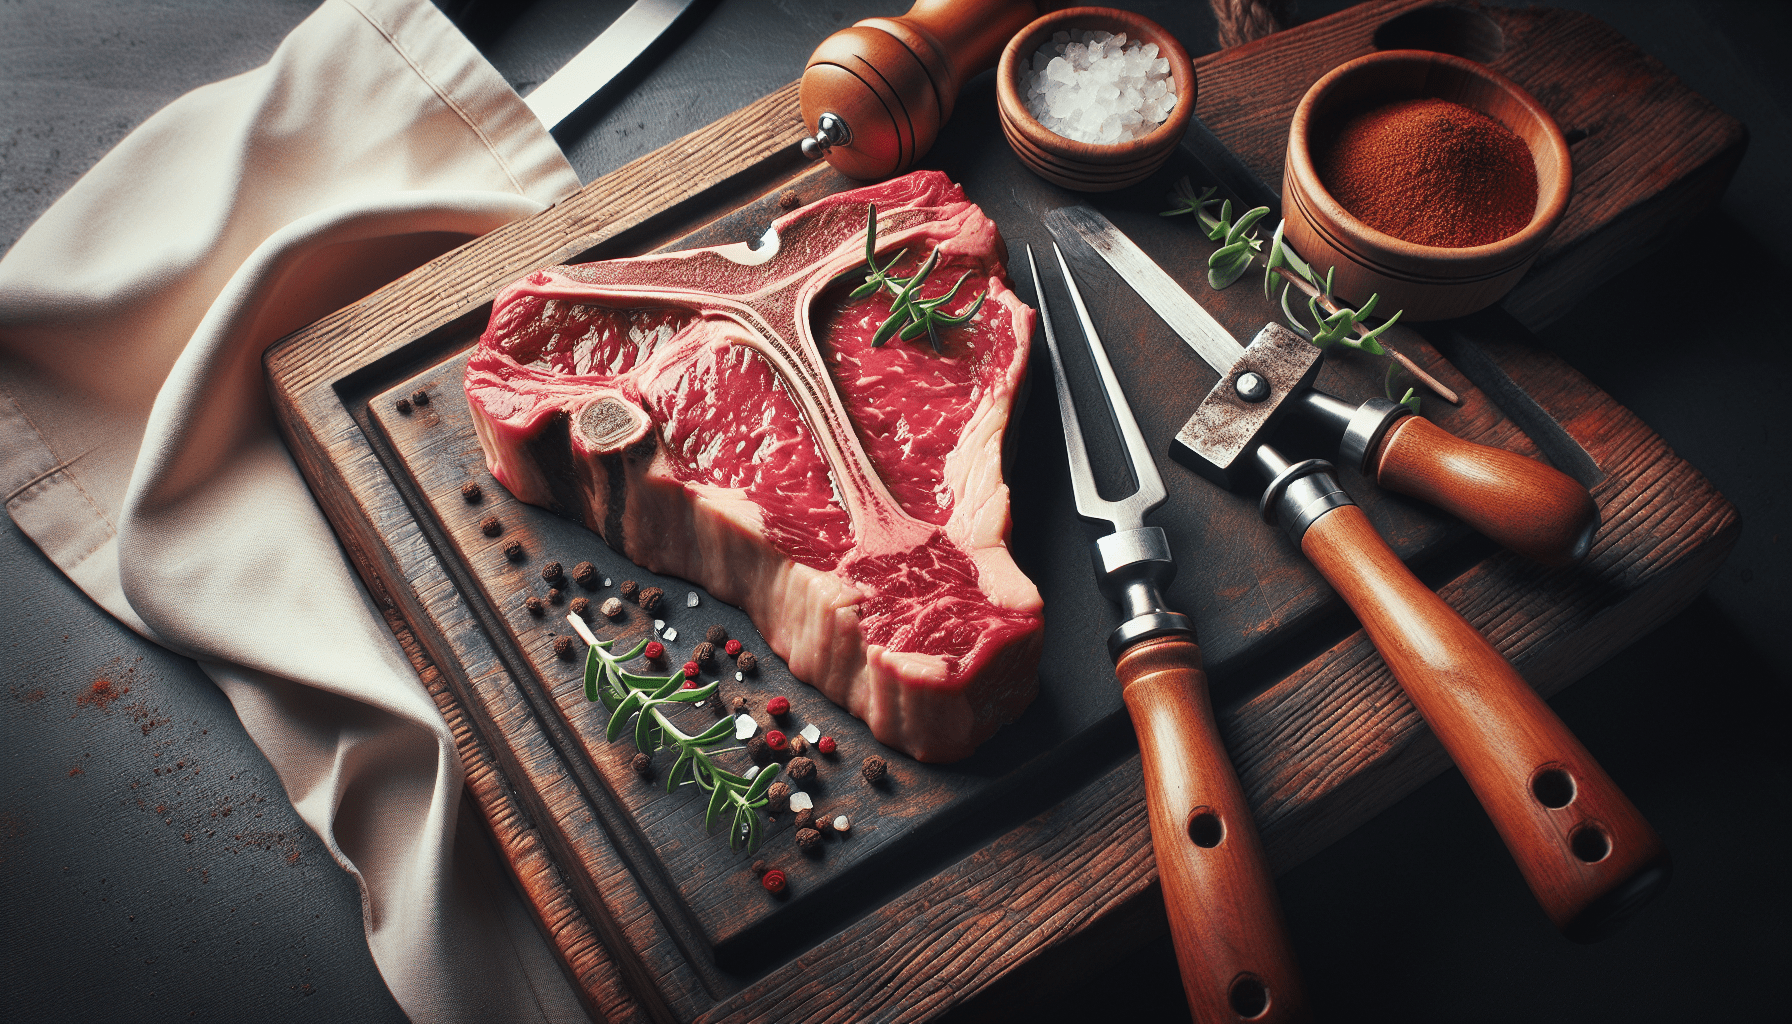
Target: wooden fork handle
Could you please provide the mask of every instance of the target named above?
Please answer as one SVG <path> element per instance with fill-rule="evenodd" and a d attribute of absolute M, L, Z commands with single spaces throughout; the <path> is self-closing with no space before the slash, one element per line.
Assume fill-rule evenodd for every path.
<path fill-rule="evenodd" d="M 1122 654 L 1115 670 L 1140 744 L 1149 819 L 1157 865 L 1186 996 L 1195 1021 L 1291 1022 L 1308 1019 L 1303 991 L 1282 921 L 1273 882 L 1252 814 L 1218 732 L 1209 701 L 1199 647 L 1188 637 L 1172 636 L 1143 641 Z"/>
<path fill-rule="evenodd" d="M 1459 767 L 1507 845 L 1534 894 L 1557 927 L 1571 938 L 1589 940 L 1601 937 L 1660 890 L 1668 878 L 1667 853 L 1648 823 L 1550 708 L 1475 628 L 1417 579 L 1391 551 L 1356 505 L 1330 510 L 1309 526 L 1300 543 L 1304 552 L 1356 614 L 1393 674 Z"/>
<path fill-rule="evenodd" d="M 1415 415 L 1398 419 L 1368 461 L 1368 469 L 1379 486 L 1429 502 L 1449 512 L 1507 548 L 1550 566 L 1576 562 L 1586 554 L 1599 524 L 1598 509 L 1586 488 L 1553 467 L 1510 451 L 1466 441 Z"/>

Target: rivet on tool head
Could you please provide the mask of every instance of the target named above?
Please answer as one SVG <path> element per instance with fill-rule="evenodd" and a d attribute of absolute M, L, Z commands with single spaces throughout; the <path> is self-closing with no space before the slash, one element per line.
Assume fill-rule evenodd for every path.
<path fill-rule="evenodd" d="M 1247 371 L 1239 376 L 1235 383 L 1235 389 L 1240 398 L 1247 402 L 1255 403 L 1263 400 L 1271 394 L 1271 388 L 1267 380 L 1257 372 Z"/>

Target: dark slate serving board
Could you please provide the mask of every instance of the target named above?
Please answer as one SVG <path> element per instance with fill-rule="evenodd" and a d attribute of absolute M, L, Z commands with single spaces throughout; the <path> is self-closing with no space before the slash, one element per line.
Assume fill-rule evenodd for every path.
<path fill-rule="evenodd" d="M 1011 425 L 1015 557 L 1048 601 L 1040 700 L 966 762 L 924 766 L 877 747 L 864 728 L 789 676 L 738 611 L 632 567 L 582 527 L 511 499 L 487 474 L 457 382 L 494 290 L 537 265 L 758 237 L 787 189 L 805 201 L 852 184 L 793 157 L 800 130 L 792 86 L 597 183 L 552 210 L 479 239 L 284 342 L 267 356 L 272 392 L 299 463 L 462 742 L 471 791 L 590 1005 L 606 1019 L 775 1020 L 925 1016 L 1001 978 L 1048 971 L 1127 921 L 1161 929 L 1135 754 L 1102 642 L 1116 615 L 1090 585 L 1085 528 L 1074 516 L 1054 406 L 1037 392 Z M 1735 539 L 1735 511 L 1631 416 L 1497 313 L 1394 337 L 1397 346 L 1464 396 L 1458 408 L 1430 399 L 1424 412 L 1460 436 L 1551 459 L 1592 486 L 1606 524 L 1586 565 L 1546 571 L 1500 551 L 1427 506 L 1381 492 L 1346 470 L 1343 480 L 1390 543 L 1547 693 L 1565 685 L 1693 596 Z M 1170 499 L 1159 515 L 1182 564 L 1170 601 L 1196 617 L 1229 745 L 1278 867 L 1297 863 L 1441 769 L 1443 756 L 1352 620 L 1297 552 L 1256 517 L 1253 496 L 1224 494 L 1160 457 Z M 718 622 L 764 657 L 760 673 L 728 688 L 758 706 L 775 693 L 841 741 L 841 757 L 822 761 L 820 805 L 855 822 L 813 859 L 795 851 L 786 814 L 769 830 L 760 856 L 791 874 L 790 896 L 771 899 L 720 835 L 704 836 L 697 796 L 642 782 L 629 769 L 630 742 L 605 743 L 602 716 L 582 700 L 576 664 L 553 655 L 564 606 L 537 620 L 521 607 L 548 558 L 665 588 L 681 654 Z M 1492 63 L 1536 91 L 1567 126 L 1586 122 L 1575 97 L 1545 87 L 1605 68 L 1650 78 L 1598 149 L 1575 151 L 1579 188 L 1547 277 L 1514 295 L 1531 312 L 1572 299 L 1615 267 L 1579 253 L 1697 212 L 1740 154 L 1741 129 L 1590 19 L 1548 11 L 1491 11 L 1510 46 Z M 1199 62 L 1202 119 L 1261 178 L 1299 92 L 1322 71 L 1364 50 L 1407 5 L 1355 10 Z M 1216 376 L 1101 265 L 1078 261 L 1081 283 L 1148 440 L 1159 453 Z M 1024 242 L 1050 249 L 1039 214 L 1078 199 L 1021 169 L 994 127 L 993 85 L 972 82 L 927 163 L 957 179 L 1003 230 L 1017 271 Z M 1201 281 L 1208 244 L 1185 219 L 1155 216 L 1177 176 L 1213 183 L 1228 175 L 1185 152 L 1148 183 L 1093 200 L 1243 336 L 1276 314 L 1249 280 L 1215 296 Z M 1679 176 L 1612 173 L 1660 156 L 1633 130 L 1646 116 L 1689 124 L 1705 148 L 1672 154 Z M 1349 354 L 1327 360 L 1320 385 L 1350 399 L 1380 392 L 1382 364 Z M 855 767 L 871 751 L 891 759 L 889 783 L 867 788 Z M 1279 437 L 1290 454 L 1326 457 L 1321 438 Z M 1097 393 L 1080 351 L 1069 370 L 1086 398 Z M 629 620 L 599 633 L 640 635 L 649 625 L 632 605 Z M 394 400 L 421 387 L 431 402 L 401 416 Z M 505 523 L 498 539 L 477 529 L 486 514 Z M 500 554 L 511 539 L 527 551 L 518 564 Z M 1049 370 L 1034 361 L 1034 386 L 1049 389 Z M 477 504 L 460 495 L 469 479 L 484 490 Z M 1016 291 L 1032 302 L 1032 281 L 1016 274 Z M 615 594 L 567 585 L 567 597 Z M 1098 460 L 1113 438 L 1096 433 Z"/>

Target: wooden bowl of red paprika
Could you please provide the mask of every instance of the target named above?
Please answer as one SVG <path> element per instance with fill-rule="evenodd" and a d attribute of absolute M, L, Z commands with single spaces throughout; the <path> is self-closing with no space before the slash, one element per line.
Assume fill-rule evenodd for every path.
<path fill-rule="evenodd" d="M 1286 241 L 1321 276 L 1335 266 L 1334 293 L 1356 305 L 1379 293 L 1377 312 L 1413 321 L 1445 319 L 1474 312 L 1502 298 L 1525 273 L 1566 211 L 1571 183 L 1570 151 L 1560 129 L 1542 105 L 1509 79 L 1474 61 L 1431 51 L 1399 50 L 1370 54 L 1343 64 L 1317 81 L 1299 102 L 1291 124 L 1282 185 Z"/>

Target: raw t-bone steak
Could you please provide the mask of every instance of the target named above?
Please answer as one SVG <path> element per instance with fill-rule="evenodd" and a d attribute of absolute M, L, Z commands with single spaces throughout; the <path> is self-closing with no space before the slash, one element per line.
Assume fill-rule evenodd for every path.
<path fill-rule="evenodd" d="M 692 580 L 746 611 L 795 674 L 868 723 L 877 739 L 927 762 L 961 759 L 1034 699 L 1042 625 L 1040 596 L 1008 553 L 1009 497 L 1001 476 L 1002 439 L 1024 371 L 1034 316 L 1005 283 L 1003 245 L 994 224 L 941 173 L 918 172 L 883 184 L 823 199 L 776 222 L 777 244 L 727 246 L 542 270 L 502 291 L 466 373 L 465 386 L 490 469 L 518 498 L 581 518 L 628 558 L 651 570 Z M 972 322 L 941 329 L 942 355 L 922 339 L 869 344 L 892 304 L 889 295 L 848 298 L 864 257 L 867 207 L 874 202 L 882 259 L 907 250 L 895 273 L 907 276 L 935 246 L 941 260 L 921 292 L 931 298 L 971 272 L 944 312 L 956 313 L 987 287 L 988 298 Z"/>

